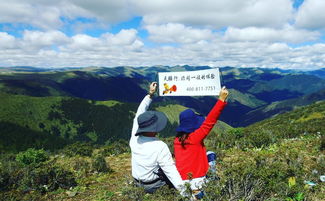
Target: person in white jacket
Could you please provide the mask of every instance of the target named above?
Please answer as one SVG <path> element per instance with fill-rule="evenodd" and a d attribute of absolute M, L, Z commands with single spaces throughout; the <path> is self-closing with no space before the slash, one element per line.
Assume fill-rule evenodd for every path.
<path fill-rule="evenodd" d="M 149 106 L 152 101 L 152 98 L 157 88 L 157 82 L 150 83 L 149 94 L 144 97 L 137 110 L 133 123 L 131 138 L 129 143 L 132 155 L 132 175 L 137 186 L 142 187 L 148 193 L 153 193 L 159 188 L 165 185 L 176 188 L 182 195 L 184 192 L 184 183 L 178 171 L 177 170 L 170 151 L 167 145 L 156 137 L 157 133 L 164 129 L 167 123 L 167 118 L 164 113 L 156 111 L 147 111 Z"/>

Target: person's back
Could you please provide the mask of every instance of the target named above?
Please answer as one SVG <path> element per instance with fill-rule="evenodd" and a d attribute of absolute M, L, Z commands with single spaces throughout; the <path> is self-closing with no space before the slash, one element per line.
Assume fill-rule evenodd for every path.
<path fill-rule="evenodd" d="M 174 143 L 174 151 L 176 163 L 176 166 L 181 175 L 182 179 L 185 180 L 205 176 L 207 171 L 208 171 L 209 166 L 208 165 L 207 157 L 205 157 L 206 153 L 206 149 L 203 143 L 204 142 L 196 142 L 196 141 L 192 139 L 191 135 L 189 135 L 189 136 L 186 140 L 184 147 L 183 146 L 179 139 L 180 138 L 175 138 Z"/>
<path fill-rule="evenodd" d="M 136 143 L 130 142 L 130 145 L 132 153 L 132 176 L 135 178 L 142 178 L 141 181 L 145 182 L 152 181 L 157 179 L 157 174 L 159 167 L 159 161 L 162 161 L 162 157 L 163 157 L 162 153 L 169 152 L 168 147 L 164 142 L 155 137 L 151 137 L 139 136 Z"/>
<path fill-rule="evenodd" d="M 155 111 L 147 111 L 152 100 L 153 95 L 156 91 L 157 83 L 153 82 L 150 86 L 149 94 L 144 97 L 137 110 L 134 120 L 129 144 L 131 149 L 132 161 L 132 175 L 137 186 L 142 187 L 148 193 L 152 193 L 162 186 L 166 185 L 178 189 L 182 195 L 184 192 L 184 183 L 181 178 L 179 173 L 177 170 L 171 154 L 167 145 L 156 137 L 159 132 L 164 129 L 168 121 L 166 116 L 164 113 Z"/>
<path fill-rule="evenodd" d="M 201 116 L 196 114 L 190 109 L 184 110 L 180 115 L 180 125 L 176 128 L 177 135 L 174 141 L 174 152 L 175 156 L 176 166 L 183 180 L 191 183 L 192 190 L 200 190 L 204 181 L 209 168 L 209 166 L 206 149 L 204 145 L 204 140 L 210 132 L 216 123 L 223 109 L 226 105 L 225 101 L 228 95 L 228 91 L 223 87 L 220 93 L 219 99 L 215 105 L 209 113 L 205 119 Z"/>

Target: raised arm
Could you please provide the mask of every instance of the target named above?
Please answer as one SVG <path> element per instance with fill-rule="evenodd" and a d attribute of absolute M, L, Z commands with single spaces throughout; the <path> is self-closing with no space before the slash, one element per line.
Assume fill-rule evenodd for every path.
<path fill-rule="evenodd" d="M 200 128 L 193 132 L 190 136 L 192 142 L 196 143 L 200 143 L 210 132 L 216 123 L 222 111 L 226 105 L 226 100 L 228 96 L 229 93 L 228 90 L 224 87 L 220 90 L 219 99 L 207 116 L 205 120 L 200 127 Z"/>
<path fill-rule="evenodd" d="M 137 110 L 135 117 L 133 121 L 133 125 L 132 129 L 131 138 L 135 136 L 135 134 L 138 129 L 138 124 L 137 119 L 139 115 L 147 111 L 152 101 L 152 98 L 157 89 L 157 82 L 152 82 L 149 87 L 149 91 L 148 93 L 141 102 Z"/>

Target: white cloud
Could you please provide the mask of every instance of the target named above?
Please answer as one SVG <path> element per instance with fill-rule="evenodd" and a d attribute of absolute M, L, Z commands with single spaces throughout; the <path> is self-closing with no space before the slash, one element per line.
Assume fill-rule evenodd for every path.
<path fill-rule="evenodd" d="M 39 48 L 48 47 L 54 45 L 60 45 L 68 43 L 69 41 L 68 37 L 63 33 L 59 31 L 49 31 L 45 32 L 37 31 L 30 31 L 26 30 L 23 34 L 23 41 L 27 46 L 31 46 Z"/>
<path fill-rule="evenodd" d="M 178 23 L 187 25 L 220 28 L 227 26 L 241 27 L 250 26 L 265 27 L 263 26 L 279 27 L 292 18 L 293 9 L 291 0 L 226 0 L 204 0 L 200 1 L 194 0 L 118 0 L 61 0 L 55 1 L 33 0 L 12 0 L 8 1 L 2 1 L 0 4 L 1 22 L 14 23 L 26 23 L 44 29 L 54 29 L 64 25 L 60 18 L 61 16 L 71 19 L 78 17 L 94 18 L 101 22 L 108 23 L 117 23 L 129 19 L 133 16 L 143 16 L 145 24 L 154 25 L 159 25 L 169 23 Z"/>
<path fill-rule="evenodd" d="M 45 6 L 41 4 L 32 4 L 32 2 L 15 0 L 9 1 L 2 1 L 0 4 L 0 12 L 1 14 L 0 23 L 23 23 L 35 26 L 40 28 L 47 29 L 54 29 L 62 25 L 62 23 L 60 20 L 60 11 L 58 8 Z"/>
<path fill-rule="evenodd" d="M 150 35 L 149 38 L 153 41 L 161 43 L 195 43 L 202 40 L 208 40 L 213 38 L 213 34 L 211 30 L 207 29 L 195 29 L 191 27 L 186 27 L 182 24 L 168 23 L 169 24 L 161 25 L 149 25 L 144 27 L 148 30 L 148 31 Z"/>
<path fill-rule="evenodd" d="M 145 47 L 143 43 L 136 35 L 136 30 L 124 30 L 114 35 L 107 33 L 98 38 L 83 34 L 78 34 L 71 37 L 64 36 L 60 43 L 54 43 L 53 38 L 56 34 L 61 35 L 60 33 L 42 32 L 25 32 L 26 36 L 21 39 L 4 33 L 0 33 L 0 41 L 7 41 L 7 44 L 18 44 L 19 48 L 10 49 L 0 45 L 0 66 L 13 65 L 49 66 L 53 67 L 76 66 L 116 66 L 121 65 L 136 66 L 169 65 L 187 64 L 192 65 L 232 66 L 245 67 L 275 67 L 305 69 L 315 69 L 324 67 L 325 61 L 325 45 L 320 43 L 313 45 L 298 47 L 290 47 L 285 43 L 237 41 L 225 41 L 221 38 L 217 37 L 207 41 L 203 40 L 195 43 L 185 43 L 177 47 L 165 46 L 152 48 Z M 58 49 L 46 48 L 53 43 L 58 44 Z M 38 46 L 43 47 L 32 51 L 28 47 L 35 47 Z"/>
<path fill-rule="evenodd" d="M 103 20 L 106 22 L 111 22 L 115 23 L 129 18 L 131 14 L 130 12 L 130 8 L 127 0 L 90 0 L 92 1 L 86 0 L 70 0 L 68 2 L 86 11 L 92 16 Z"/>
<path fill-rule="evenodd" d="M 0 32 L 0 49 L 5 48 L 3 49 L 10 48 L 14 48 L 15 46 L 15 37 L 12 36 L 5 32 Z"/>
<path fill-rule="evenodd" d="M 133 29 L 128 30 L 123 30 L 116 34 L 105 33 L 100 37 L 94 37 L 84 34 L 79 34 L 69 37 L 58 31 L 24 31 L 22 38 L 17 38 L 4 32 L 0 32 L 0 66 L 11 65 L 27 65 L 29 64 L 35 66 L 52 66 L 56 67 L 61 66 L 69 66 L 100 65 L 107 64 L 107 60 L 116 64 L 123 62 L 127 62 L 129 55 L 140 53 L 144 45 L 142 41 L 137 36 L 137 31 Z"/>
<path fill-rule="evenodd" d="M 225 39 L 231 41 L 254 41 L 275 42 L 281 42 L 298 43 L 317 40 L 321 35 L 318 31 L 309 31 L 301 29 L 296 29 L 288 25 L 281 29 L 267 28 L 248 27 L 242 29 L 231 27 L 228 28 L 225 33 Z"/>
<path fill-rule="evenodd" d="M 12 0 L 8 1 L 0 1 L 0 12 L 1 14 L 0 23 L 25 23 L 45 30 L 52 29 L 56 29 L 62 27 L 63 23 L 60 17 L 65 17 L 70 19 L 74 19 L 78 17 L 93 18 L 106 23 L 114 23 L 121 22 L 122 20 L 126 20 L 131 16 L 127 2 L 127 0 L 94 0 L 90 1 L 86 0 L 61 0 L 55 1 L 33 0 Z"/>
<path fill-rule="evenodd" d="M 315 69 L 325 66 L 325 45 L 318 40 L 322 37 L 325 19 L 323 9 L 324 1 L 306 0 L 297 11 L 292 6 L 292 0 L 201 0 L 97 0 L 92 1 L 84 0 L 61 0 L 55 1 L 33 0 L 11 0 L 0 2 L 0 23 L 8 23 L 3 26 L 12 29 L 33 26 L 37 31 L 20 30 L 13 35 L 4 27 L 0 33 L 0 66 L 24 65 L 61 67 L 66 66 L 107 66 L 128 65 L 132 66 L 171 65 L 185 64 L 194 65 L 237 66 L 244 67 L 249 66 Z M 133 16 L 139 16 L 144 17 L 140 27 L 148 31 L 150 41 L 136 29 L 125 28 L 116 34 L 108 32 L 98 36 L 86 34 L 84 30 L 90 30 L 95 27 L 105 29 L 113 24 L 129 20 Z M 58 30 L 63 30 L 63 25 L 72 32 L 68 33 Z M 79 20 L 84 17 L 91 20 Z M 177 44 L 169 47 L 168 43 Z M 70 19 L 75 23 L 69 24 Z M 317 44 L 311 45 L 311 41 Z M 287 43 L 295 43 L 294 46 Z"/>
<path fill-rule="evenodd" d="M 0 2 L 0 11 L 1 15 L 0 22 L 9 23 L 26 23 L 42 29 L 55 29 L 60 27 L 65 23 L 61 21 L 61 17 L 72 19 L 79 17 L 91 18 L 96 19 L 100 22 L 112 24 L 127 20 L 134 16 L 143 16 L 144 23 L 150 25 L 158 25 L 170 23 L 176 23 L 194 26 L 221 28 L 229 26 L 238 27 L 245 27 L 249 26 L 262 27 L 281 27 L 292 18 L 293 10 L 291 0 L 217 0 L 204 0 L 200 1 L 194 0 L 129 0 L 64 0 L 53 1 L 35 0 L 9 0 Z"/>
<path fill-rule="evenodd" d="M 70 39 L 72 39 L 72 43 L 70 44 L 68 49 L 72 50 L 73 51 L 81 51 L 90 50 L 94 50 L 100 45 L 100 41 L 98 38 L 92 37 L 88 35 L 84 34 L 77 34 Z"/>
<path fill-rule="evenodd" d="M 122 29 L 120 32 L 115 35 L 113 34 L 108 33 L 103 35 L 102 37 L 106 40 L 109 45 L 130 45 L 136 41 L 137 37 L 137 30 L 133 29 L 126 30 Z"/>
<path fill-rule="evenodd" d="M 325 1 L 323 0 L 305 0 L 299 9 L 296 18 L 296 26 L 309 29 L 325 29 Z"/>
<path fill-rule="evenodd" d="M 289 52 L 291 49 L 287 44 L 283 43 L 274 43 L 272 44 L 267 47 L 265 52 L 268 53 L 278 53 L 282 54 L 286 52 Z"/>
<path fill-rule="evenodd" d="M 233 1 L 225 0 L 221 0 L 217 1 L 213 0 L 204 0 L 200 1 L 194 0 L 154 0 L 156 1 L 148 0 L 132 0 L 136 11 L 144 16 L 144 22 L 147 24 L 154 24 L 177 23 L 204 26 L 218 28 L 229 26 L 239 27 L 254 26 L 263 27 L 267 26 L 276 27 L 280 27 L 292 18 L 293 10 L 291 0 L 231 0 Z"/>
<path fill-rule="evenodd" d="M 291 53 L 289 59 L 288 57 L 287 62 L 291 64 L 291 68 L 313 69 L 324 68 L 325 64 L 325 44 L 313 44 L 315 45 L 311 45 L 297 48 Z"/>

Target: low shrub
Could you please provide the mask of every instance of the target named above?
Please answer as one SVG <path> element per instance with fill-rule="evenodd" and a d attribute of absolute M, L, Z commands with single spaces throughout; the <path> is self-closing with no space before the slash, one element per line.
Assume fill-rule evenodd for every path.
<path fill-rule="evenodd" d="M 20 153 L 14 158 L 10 155 L 4 156 L 0 161 L 0 191 L 5 193 L 10 197 L 12 193 L 10 192 L 17 192 L 17 194 L 26 192 L 33 191 L 41 193 L 53 191 L 59 188 L 68 189 L 72 187 L 77 185 L 74 176 L 71 172 L 64 169 L 56 165 L 53 160 L 48 160 L 48 156 L 44 150 L 38 150 L 31 149 Z"/>
<path fill-rule="evenodd" d="M 68 145 L 63 149 L 63 153 L 70 157 L 78 155 L 83 156 L 91 156 L 93 151 L 95 147 L 92 144 L 83 142 L 78 142 Z"/>
<path fill-rule="evenodd" d="M 212 196 L 217 196 L 222 200 L 268 200 L 272 198 L 279 200 L 284 200 L 288 198 L 296 199 L 302 197 L 311 199 L 311 194 L 317 188 L 306 188 L 305 181 L 312 181 L 317 182 L 319 175 L 314 175 L 313 170 L 321 172 L 324 155 L 319 156 L 318 150 L 313 148 L 319 146 L 319 141 L 315 138 L 313 139 L 289 140 L 285 140 L 276 145 L 263 148 L 256 148 L 245 150 L 246 151 L 236 148 L 226 150 L 222 155 L 221 161 L 218 165 L 218 171 L 219 181 L 208 183 L 206 189 L 208 195 Z M 324 184 L 319 183 L 319 186 Z"/>
<path fill-rule="evenodd" d="M 129 153 L 130 151 L 129 143 L 125 140 L 119 139 L 120 140 L 112 141 L 108 141 L 105 143 L 105 147 L 104 145 L 101 150 L 101 154 L 104 156 L 114 155 L 118 155 L 124 153 Z"/>
<path fill-rule="evenodd" d="M 177 190 L 173 189 L 168 189 L 170 188 L 166 185 L 157 190 L 156 192 L 151 195 L 147 195 L 147 200 L 163 200 L 176 201 L 180 201 L 182 198 L 180 194 Z M 190 200 L 188 198 L 182 199 L 185 200 Z"/>
<path fill-rule="evenodd" d="M 8 189 L 8 185 L 10 177 L 9 173 L 5 171 L 1 168 L 0 171 L 0 191 L 3 191 Z"/>
<path fill-rule="evenodd" d="M 66 160 L 62 161 L 64 163 L 60 163 L 58 164 L 63 165 L 68 168 L 72 170 L 78 179 L 86 177 L 93 173 L 92 166 L 92 161 L 89 157 L 85 157 L 77 156 L 75 157 L 71 157 L 68 159 L 68 163 Z"/>
<path fill-rule="evenodd" d="M 97 154 L 99 155 L 94 156 L 92 160 L 92 169 L 98 172 L 102 172 L 107 173 L 105 172 L 110 172 L 111 170 L 107 163 L 106 163 L 105 159 L 103 155 Z"/>
<path fill-rule="evenodd" d="M 208 136 L 208 141 L 207 139 L 206 144 L 208 147 L 212 147 L 220 149 L 227 149 L 239 144 L 239 143 L 244 136 L 244 129 L 242 128 L 230 128 L 232 129 L 228 129 L 227 131 L 216 134 L 213 133 Z"/>
<path fill-rule="evenodd" d="M 33 190 L 40 192 L 50 192 L 58 189 L 59 188 L 68 189 L 77 185 L 77 184 L 72 173 L 61 168 L 51 164 L 48 164 L 41 167 L 35 168 L 25 168 L 23 171 L 23 176 L 19 183 L 19 190 L 26 192 Z"/>
<path fill-rule="evenodd" d="M 259 148 L 263 146 L 267 146 L 277 141 L 277 139 L 274 135 L 272 131 L 265 129 L 261 129 L 257 132 L 247 132 L 246 130 L 247 134 L 245 138 L 244 137 L 241 143 L 244 143 L 248 146 L 242 146 L 244 147 L 248 147 L 252 148 L 253 147 L 257 147 Z"/>
<path fill-rule="evenodd" d="M 134 184 L 133 184 L 124 188 L 122 192 L 123 198 L 123 200 L 130 201 L 135 201 L 133 200 L 142 201 L 154 201 L 163 200 L 174 201 L 189 200 L 187 199 L 182 199 L 181 195 L 179 194 L 177 190 L 173 189 L 169 189 L 167 185 L 164 186 L 158 189 L 157 190 L 157 191 L 152 194 L 146 193 L 143 188 L 139 187 L 138 187 Z"/>
<path fill-rule="evenodd" d="M 37 150 L 33 148 L 30 148 L 26 150 L 26 151 L 18 153 L 16 157 L 16 160 L 21 163 L 25 165 L 38 164 L 45 161 L 49 159 L 47 152 L 42 149 Z"/>
<path fill-rule="evenodd" d="M 15 160 L 16 156 L 11 154 L 1 154 L 0 157 L 0 191 L 4 191 L 8 189 L 9 185 L 10 176 L 12 168 L 10 164 L 9 166 L 9 163 L 16 163 L 18 166 L 18 162 L 16 161 Z"/>
<path fill-rule="evenodd" d="M 23 175 L 21 170 L 23 169 L 21 163 L 18 162 L 14 159 L 10 160 L 1 160 L 0 177 L 0 191 L 6 191 L 12 189 L 16 189 L 19 184 L 18 184 Z"/>
<path fill-rule="evenodd" d="M 122 194 L 124 195 L 124 200 L 128 201 L 132 201 L 136 200 L 138 201 L 149 200 L 147 199 L 146 198 L 146 194 L 143 188 L 136 187 L 133 183 L 133 185 L 128 185 L 127 187 L 123 188 Z"/>
<path fill-rule="evenodd" d="M 323 135 L 320 140 L 321 141 L 320 146 L 320 151 L 324 151 L 325 149 L 325 135 Z"/>

